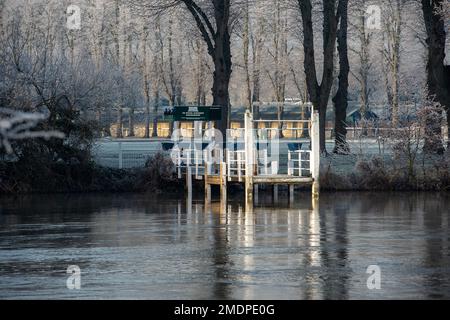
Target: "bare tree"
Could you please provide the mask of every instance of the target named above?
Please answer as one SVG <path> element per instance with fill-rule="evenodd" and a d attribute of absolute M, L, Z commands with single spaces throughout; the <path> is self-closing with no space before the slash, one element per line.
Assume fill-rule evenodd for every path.
<path fill-rule="evenodd" d="M 261 90 L 261 79 L 262 57 L 262 50 L 264 45 L 266 22 L 264 17 L 258 9 L 258 14 L 256 20 L 256 31 L 250 33 L 252 48 L 252 57 L 253 69 L 252 80 L 253 84 L 252 95 L 252 102 L 259 102 L 261 98 L 260 96 Z M 257 117 L 259 113 L 259 107 L 254 107 L 255 117 Z"/>
<path fill-rule="evenodd" d="M 347 131 L 346 126 L 346 121 L 348 101 L 348 90 L 349 82 L 348 78 L 350 69 L 348 55 L 348 45 L 347 41 L 348 23 L 348 0 L 339 0 L 338 13 L 340 21 L 340 25 L 338 35 L 339 67 L 339 76 L 337 93 L 333 99 L 335 114 L 335 147 L 333 152 L 347 154 L 350 150 L 346 138 Z"/>
<path fill-rule="evenodd" d="M 323 0 L 322 4 L 323 8 L 323 72 L 320 84 L 317 75 L 314 41 L 313 22 L 313 8 L 311 0 L 298 0 L 298 7 L 301 13 L 303 28 L 304 66 L 308 91 L 310 99 L 314 106 L 319 111 L 320 123 L 320 146 L 321 152 L 326 152 L 325 128 L 326 124 L 326 116 L 327 108 L 333 83 L 334 56 L 339 17 L 336 11 L 336 6 L 337 0 Z"/>
<path fill-rule="evenodd" d="M 445 46 L 446 38 L 445 21 L 443 17 L 440 13 L 448 12 L 448 3 L 444 0 L 421 0 L 427 36 L 426 43 L 428 47 L 427 74 L 427 81 L 430 98 L 437 100 L 447 111 L 447 123 L 450 129 L 450 66 L 445 65 Z M 442 145 L 436 144 L 425 146 L 428 150 L 440 153 L 443 151 Z M 438 124 L 435 130 L 441 130 Z"/>
<path fill-rule="evenodd" d="M 391 120 L 394 127 L 398 126 L 399 116 L 399 99 L 400 77 L 401 38 L 403 26 L 403 20 L 402 15 L 404 8 L 405 0 L 384 0 L 383 3 L 385 7 L 383 20 L 383 35 L 384 45 L 382 51 L 385 63 L 384 68 L 386 92 L 391 113 Z"/>
<path fill-rule="evenodd" d="M 222 120 L 219 124 L 219 129 L 225 137 L 228 124 L 228 111 L 230 102 L 229 95 L 229 86 L 232 70 L 231 42 L 230 41 L 231 34 L 230 30 L 231 20 L 231 0 L 212 0 L 210 4 L 192 0 L 148 0 L 146 1 L 134 1 L 132 2 L 135 7 L 161 13 L 168 9 L 184 4 L 184 6 L 190 13 L 205 43 L 208 52 L 213 62 L 214 68 L 212 94 L 213 96 L 213 104 L 222 107 Z"/>
<path fill-rule="evenodd" d="M 357 57 L 359 65 L 355 72 L 351 71 L 352 74 L 357 81 L 360 88 L 359 92 L 360 108 L 361 117 L 364 118 L 370 107 L 370 97 L 373 91 L 370 85 L 370 76 L 372 72 L 372 64 L 369 50 L 372 39 L 372 34 L 366 27 L 367 22 L 366 15 L 367 0 L 359 0 L 353 5 L 356 12 L 356 24 L 353 26 L 356 31 L 357 47 L 349 49 L 358 56 Z"/>
<path fill-rule="evenodd" d="M 252 96 L 251 85 L 249 63 L 250 65 L 249 59 L 250 37 L 250 26 L 249 5 L 249 1 L 245 0 L 244 15 L 243 45 L 244 67 L 246 86 L 246 101 L 247 109 L 251 110 L 252 102 Z"/>
<path fill-rule="evenodd" d="M 282 131 L 282 121 L 284 110 L 284 105 L 286 93 L 286 83 L 289 70 L 288 63 L 288 55 L 289 57 L 288 46 L 287 13 L 281 6 L 281 2 L 278 0 L 275 3 L 275 18 L 268 24 L 272 35 L 271 44 L 267 51 L 272 60 L 272 64 L 267 65 L 266 71 L 274 92 L 275 100 L 277 103 L 277 115 L 279 126 L 278 130 L 281 137 L 283 136 Z"/>

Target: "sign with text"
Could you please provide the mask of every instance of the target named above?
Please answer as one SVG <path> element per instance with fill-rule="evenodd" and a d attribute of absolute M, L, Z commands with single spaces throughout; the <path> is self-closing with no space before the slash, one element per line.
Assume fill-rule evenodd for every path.
<path fill-rule="evenodd" d="M 221 107 L 217 106 L 178 106 L 174 108 L 173 117 L 174 115 L 174 121 L 219 121 L 222 119 L 221 114 Z"/>

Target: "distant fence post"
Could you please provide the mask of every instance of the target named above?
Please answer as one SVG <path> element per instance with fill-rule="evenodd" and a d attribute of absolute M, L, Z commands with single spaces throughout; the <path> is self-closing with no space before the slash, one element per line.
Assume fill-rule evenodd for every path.
<path fill-rule="evenodd" d="M 119 169 L 123 169 L 123 157 L 122 142 L 119 142 L 118 145 L 118 151 L 119 165 Z"/>

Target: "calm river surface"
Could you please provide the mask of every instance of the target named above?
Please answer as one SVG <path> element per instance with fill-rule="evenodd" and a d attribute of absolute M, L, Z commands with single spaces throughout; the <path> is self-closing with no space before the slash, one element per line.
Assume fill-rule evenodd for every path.
<path fill-rule="evenodd" d="M 198 299 L 421 299 L 450 299 L 450 194 L 416 193 L 348 193 L 322 194 L 319 207 L 313 210 L 309 196 L 298 193 L 296 203 L 291 206 L 283 196 L 276 205 L 269 194 L 259 196 L 265 201 L 247 215 L 238 200 L 232 201 L 225 207 L 216 202 L 206 208 L 202 200 L 194 200 L 191 207 L 183 200 L 153 195 L 70 195 L 0 198 L 0 299 L 7 299 Z M 78 265 L 81 269 L 81 290 L 69 290 L 66 286 L 68 265 Z M 378 265 L 381 271 L 381 290 L 368 290 L 368 265 Z"/>

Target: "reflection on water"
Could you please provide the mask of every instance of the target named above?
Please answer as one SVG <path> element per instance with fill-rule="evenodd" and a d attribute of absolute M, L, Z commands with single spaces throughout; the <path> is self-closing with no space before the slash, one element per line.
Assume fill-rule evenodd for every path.
<path fill-rule="evenodd" d="M 270 196 L 260 193 L 261 202 L 251 213 L 245 213 L 242 202 L 230 200 L 228 204 L 213 203 L 207 206 L 200 200 L 180 200 L 149 195 L 104 195 L 36 196 L 0 199 L 0 298 L 124 298 L 147 299 L 309 299 L 450 298 L 450 221 L 449 216 L 450 198 L 449 194 L 372 194 L 350 193 L 324 194 L 313 210 L 309 195 L 299 194 L 293 205 L 283 196 L 275 204 Z M 66 288 L 66 267 L 77 264 L 81 269 L 81 290 L 73 291 Z M 381 290 L 369 290 L 366 285 L 367 277 L 366 270 L 369 265 L 378 265 L 381 269 Z"/>

